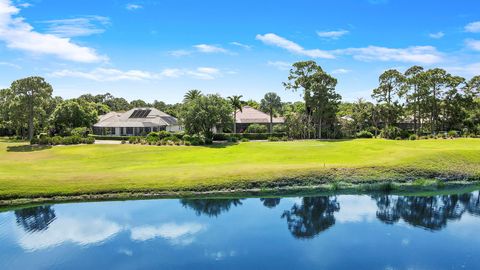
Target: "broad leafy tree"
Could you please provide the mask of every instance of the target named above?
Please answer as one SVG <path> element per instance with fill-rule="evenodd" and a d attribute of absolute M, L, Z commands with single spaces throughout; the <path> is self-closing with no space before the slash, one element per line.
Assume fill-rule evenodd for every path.
<path fill-rule="evenodd" d="M 218 126 L 226 126 L 232 124 L 231 108 L 230 103 L 219 95 L 211 95 L 202 95 L 192 100 L 185 103 L 180 114 L 182 122 L 187 133 L 192 134 L 199 134 L 204 135 L 206 138 L 213 139 L 213 130 Z"/>
<path fill-rule="evenodd" d="M 73 100 L 66 100 L 58 105 L 52 115 L 50 121 L 53 127 L 54 127 L 55 133 L 66 134 L 72 129 L 78 127 L 90 127 L 96 122 L 98 117 L 97 112 L 95 107 L 97 103 L 88 102 L 84 102 Z"/>
<path fill-rule="evenodd" d="M 133 108 L 140 108 L 151 107 L 149 106 L 151 105 L 146 102 L 140 99 L 136 99 L 138 100 L 133 100 L 130 102 L 130 106 Z"/>

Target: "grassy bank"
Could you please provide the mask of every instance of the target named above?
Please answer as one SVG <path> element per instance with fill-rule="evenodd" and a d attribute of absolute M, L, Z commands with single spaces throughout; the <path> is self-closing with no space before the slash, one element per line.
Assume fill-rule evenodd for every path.
<path fill-rule="evenodd" d="M 209 147 L 182 147 L 126 145 L 83 145 L 47 147 L 32 147 L 22 143 L 0 140 L 0 199 L 36 198 L 41 197 L 60 197 L 89 194 L 165 194 L 205 193 L 213 191 L 272 190 L 277 188 L 329 186 L 334 189 L 344 185 L 368 185 L 393 181 L 401 184 L 413 180 L 409 185 L 425 185 L 423 178 L 442 180 L 433 183 L 443 185 L 443 180 L 470 181 L 480 180 L 480 139 L 402 141 L 391 141 L 376 139 L 365 140 L 326 141 L 262 142 L 250 142 L 233 145 L 216 145 Z"/>

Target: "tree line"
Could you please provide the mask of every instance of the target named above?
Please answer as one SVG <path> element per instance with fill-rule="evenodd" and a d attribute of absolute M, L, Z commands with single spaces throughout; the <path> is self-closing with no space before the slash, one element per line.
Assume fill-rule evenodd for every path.
<path fill-rule="evenodd" d="M 14 81 L 9 88 L 0 90 L 0 135 L 13 135 L 31 139 L 35 134 L 46 133 L 53 135 L 69 135 L 74 128 L 89 128 L 98 121 L 98 116 L 113 111 L 125 111 L 138 107 L 153 107 L 178 118 L 184 126 L 187 133 L 211 137 L 214 127 L 217 131 L 236 133 L 237 129 L 235 123 L 237 112 L 247 105 L 267 113 L 270 117 L 269 133 L 274 132 L 273 117 L 283 116 L 286 124 L 275 127 L 294 139 L 361 137 L 380 136 L 391 139 L 410 136 L 435 135 L 441 132 L 455 131 L 464 135 L 480 134 L 480 76 L 476 76 L 468 80 L 451 74 L 440 68 L 426 70 L 419 66 L 414 66 L 403 72 L 394 69 L 388 70 L 379 76 L 379 84 L 372 92 L 373 103 L 361 98 L 354 102 L 342 102 L 342 96 L 336 92 L 337 79 L 323 70 L 315 61 L 301 61 L 293 64 L 288 76 L 283 85 L 286 90 L 300 92 L 304 100 L 296 102 L 283 102 L 275 92 L 268 92 L 260 102 L 253 100 L 242 100 L 242 95 L 236 95 L 225 98 L 217 94 L 204 94 L 199 90 L 191 90 L 186 93 L 181 103 L 167 104 L 162 101 L 147 102 L 140 99 L 129 101 L 121 97 L 115 97 L 109 93 L 96 95 L 85 94 L 73 99 L 65 99 L 52 95 L 52 86 L 41 77 L 29 77 Z"/>

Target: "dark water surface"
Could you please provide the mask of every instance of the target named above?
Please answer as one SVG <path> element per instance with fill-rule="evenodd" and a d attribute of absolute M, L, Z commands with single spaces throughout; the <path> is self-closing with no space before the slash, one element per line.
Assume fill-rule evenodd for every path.
<path fill-rule="evenodd" d="M 472 193 L 423 197 L 386 195 L 348 195 L 290 198 L 247 199 L 159 200 L 83 203 L 48 205 L 0 213 L 0 269 L 257 269 L 480 269 L 480 191 Z"/>

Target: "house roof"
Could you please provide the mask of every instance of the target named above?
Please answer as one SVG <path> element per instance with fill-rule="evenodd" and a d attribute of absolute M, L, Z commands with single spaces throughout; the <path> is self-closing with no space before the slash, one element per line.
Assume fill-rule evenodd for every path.
<path fill-rule="evenodd" d="M 177 125 L 178 123 L 176 118 L 154 108 L 135 108 L 123 113 L 114 112 L 110 112 L 106 114 L 99 117 L 99 122 L 94 125 L 94 127 L 155 127 L 162 126 Z"/>
<path fill-rule="evenodd" d="M 270 115 L 253 108 L 249 106 L 244 106 L 243 108 L 242 106 L 242 111 L 238 110 L 236 112 L 236 123 L 247 123 L 249 124 L 254 123 L 265 124 L 270 123 Z M 282 117 L 274 117 L 273 119 L 273 123 L 284 123 L 284 118 Z"/>

